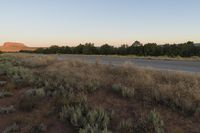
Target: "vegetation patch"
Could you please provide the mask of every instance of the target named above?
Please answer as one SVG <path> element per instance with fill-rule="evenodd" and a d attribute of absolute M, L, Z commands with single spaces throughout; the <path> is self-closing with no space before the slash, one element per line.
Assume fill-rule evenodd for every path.
<path fill-rule="evenodd" d="M 21 131 L 20 130 L 19 126 L 15 123 L 7 127 L 6 128 L 2 133 L 13 133 Z"/>
<path fill-rule="evenodd" d="M 42 133 L 46 131 L 47 130 L 47 126 L 42 123 L 41 123 L 37 125 L 36 125 L 31 128 L 31 133 Z"/>
<path fill-rule="evenodd" d="M 68 97 L 68 102 L 65 102 L 63 103 L 64 105 L 61 110 L 59 114 L 61 120 L 66 121 L 66 120 L 68 121 L 74 126 L 78 128 L 79 132 L 83 133 L 94 132 L 107 132 L 110 119 L 106 112 L 103 109 L 99 108 L 92 108 L 87 105 L 87 102 L 85 98 L 83 99 L 79 96 L 81 95 L 73 95 L 73 94 Z"/>
<path fill-rule="evenodd" d="M 120 133 L 132 133 L 134 128 L 134 124 L 131 119 L 125 119 L 127 120 L 123 119 L 122 122 L 121 120 L 118 126 L 118 129 Z"/>
<path fill-rule="evenodd" d="M 6 85 L 7 82 L 5 81 L 0 81 L 0 86 L 2 86 Z"/>
<path fill-rule="evenodd" d="M 148 132 L 155 133 L 165 133 L 164 127 L 164 123 L 161 119 L 159 115 L 154 111 L 151 111 L 145 119 L 141 121 L 141 123 L 137 126 L 135 130 L 136 130 L 136 132 L 144 133 Z"/>
<path fill-rule="evenodd" d="M 124 97 L 128 97 L 129 98 L 134 97 L 135 92 L 134 88 L 130 88 L 123 86 L 120 84 L 115 84 L 113 85 L 112 86 L 112 90 L 120 95 Z"/>
<path fill-rule="evenodd" d="M 13 96 L 13 93 L 9 92 L 0 92 L 0 98 L 10 97 Z"/>
<path fill-rule="evenodd" d="M 120 66 L 93 64 L 74 60 L 56 61 L 49 55 L 49 59 L 45 60 L 48 56 L 36 55 L 10 54 L 12 56 L 1 59 L 0 68 L 0 79 L 7 82 L 1 85 L 0 100 L 1 107 L 0 110 L 0 115 L 14 113 L 10 116 L 15 116 L 22 115 L 18 119 L 16 123 L 20 123 L 20 127 L 23 126 L 29 130 L 28 132 L 47 132 L 55 127 L 59 129 L 58 127 L 72 126 L 75 132 L 86 133 L 104 133 L 111 132 L 130 133 L 135 132 L 144 133 L 148 132 L 153 133 L 163 133 L 169 131 L 173 132 L 173 126 L 167 123 L 171 122 L 180 128 L 184 128 L 188 132 L 200 131 L 199 122 L 195 120 L 199 117 L 200 93 L 199 89 L 200 83 L 200 76 L 180 73 L 174 73 L 141 69 L 127 63 Z M 149 111 L 153 109 L 159 110 L 159 114 L 155 111 Z M 147 112 L 151 112 L 147 116 L 143 117 Z M 8 96 L 13 96 L 7 99 L 3 99 Z M 37 62 L 37 57 L 41 58 Z M 2 105 L 12 105 L 14 106 L 4 106 Z M 57 116 L 60 121 L 56 121 Z M 2 118 L 0 122 L 6 119 Z M 15 91 L 11 91 L 14 87 Z M 0 124 L 0 131 L 2 128 Z M 165 126 L 163 121 L 165 121 Z"/>
<path fill-rule="evenodd" d="M 9 114 L 14 112 L 15 110 L 14 106 L 12 104 L 11 106 L 5 107 L 0 107 L 0 114 Z"/>

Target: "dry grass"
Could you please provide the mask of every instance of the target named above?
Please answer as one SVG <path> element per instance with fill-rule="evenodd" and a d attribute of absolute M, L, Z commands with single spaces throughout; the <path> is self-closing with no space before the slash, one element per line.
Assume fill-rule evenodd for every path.
<path fill-rule="evenodd" d="M 113 90 L 113 85 L 119 85 L 121 86 L 114 90 L 117 91 L 124 97 L 119 97 L 119 99 L 126 99 L 130 101 L 134 99 L 148 103 L 160 105 L 182 113 L 190 116 L 200 118 L 200 75 L 182 73 L 178 72 L 156 71 L 151 70 L 141 69 L 137 67 L 132 64 L 126 63 L 120 66 L 104 65 L 99 64 L 98 62 L 93 64 L 84 62 L 79 60 L 73 60 L 57 61 L 55 56 L 51 55 L 47 56 L 42 55 L 20 54 L 10 54 L 2 56 L 6 57 L 11 57 L 17 59 L 19 64 L 27 69 L 30 69 L 39 80 L 33 84 L 39 87 L 43 87 L 48 96 L 55 96 L 59 98 L 56 106 L 60 105 L 58 111 L 65 106 L 70 104 L 69 108 L 77 108 L 80 106 L 73 102 L 69 104 L 69 102 L 72 95 L 76 97 L 76 98 L 80 97 L 80 94 L 95 94 L 96 91 L 100 90 L 104 90 L 109 91 L 115 93 Z M 128 128 L 133 127 L 128 123 L 125 122 L 121 124 L 122 128 Z M 64 98 L 67 97 L 67 100 L 62 101 L 61 97 Z M 84 119 L 88 117 L 83 115 Z M 87 126 L 83 128 L 92 128 Z M 75 126 L 81 125 L 76 123 Z M 132 95 L 128 95 L 131 91 Z M 65 112 L 68 112 L 67 107 Z"/>
<path fill-rule="evenodd" d="M 48 55 L 50 56 L 42 55 L 20 54 L 9 54 L 5 56 L 9 56 L 14 57 L 21 61 L 23 66 L 31 68 L 43 67 L 45 71 L 40 72 L 41 76 L 45 77 L 53 77 L 54 82 L 48 83 L 48 79 L 46 84 L 56 87 L 61 86 L 71 88 L 78 90 L 95 90 L 101 88 L 110 89 L 113 85 L 118 84 L 122 85 L 125 88 L 131 88 L 135 89 L 135 93 L 136 97 L 140 97 L 144 100 L 150 101 L 154 100 L 158 102 L 179 110 L 185 112 L 193 113 L 200 108 L 200 88 L 199 90 L 200 82 L 200 76 L 178 72 L 173 72 L 146 70 L 135 67 L 133 64 L 126 63 L 120 66 L 102 65 L 98 63 L 92 64 L 87 63 L 79 60 L 74 60 L 56 61 L 55 55 Z"/>
<path fill-rule="evenodd" d="M 53 77 L 55 85 L 51 81 L 50 85 L 55 87 L 62 86 L 65 88 L 70 88 L 74 90 L 95 90 L 99 88 L 110 89 L 115 84 L 120 84 L 125 87 L 134 88 L 136 97 L 140 97 L 142 100 L 146 100 L 150 102 L 155 101 L 161 104 L 167 105 L 174 109 L 178 109 L 180 111 L 189 113 L 193 114 L 199 109 L 200 99 L 200 88 L 199 90 L 200 82 L 200 75 L 194 75 L 177 72 L 173 72 L 146 70 L 140 69 L 134 66 L 127 63 L 121 66 L 101 65 L 97 63 L 95 64 L 90 64 L 77 60 L 68 60 L 60 62 L 58 61 L 56 62 L 54 57 L 47 57 L 43 56 L 39 58 L 40 66 L 46 67 L 44 72 L 40 76 Z M 35 57 L 30 60 L 29 58 L 25 59 L 31 61 L 33 65 L 37 64 L 37 61 L 34 61 Z M 54 63 L 50 63 L 49 60 L 53 60 Z M 25 63 L 24 66 L 28 66 Z M 31 65 L 30 61 L 28 64 Z"/>

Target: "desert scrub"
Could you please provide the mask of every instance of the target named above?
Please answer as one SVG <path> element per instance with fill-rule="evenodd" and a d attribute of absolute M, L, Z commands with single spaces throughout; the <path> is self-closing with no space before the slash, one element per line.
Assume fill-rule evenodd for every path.
<path fill-rule="evenodd" d="M 107 129 L 107 125 L 109 124 L 109 118 L 106 112 L 101 108 L 96 108 L 98 109 L 92 109 L 92 110 L 88 112 L 87 117 L 86 117 L 88 121 L 88 124 L 92 127 L 96 127 L 102 130 L 105 129 Z"/>
<path fill-rule="evenodd" d="M 105 111 L 102 109 L 92 109 L 84 105 L 75 105 L 77 106 L 73 106 L 63 107 L 62 111 L 60 113 L 60 118 L 63 120 L 69 120 L 72 125 L 79 128 L 79 132 L 83 133 L 92 132 L 104 132 L 109 130 L 107 129 L 109 122 L 109 118 Z"/>
<path fill-rule="evenodd" d="M 123 86 L 120 84 L 113 84 L 112 86 L 112 90 L 120 95 L 124 97 L 128 97 L 129 98 L 134 97 L 134 91 L 135 93 L 134 88 L 130 88 Z"/>
<path fill-rule="evenodd" d="M 30 83 L 32 82 L 34 78 L 32 73 L 29 69 L 19 66 L 14 66 L 12 63 L 8 62 L 4 62 L 6 63 L 1 63 L 0 66 L 0 75 L 5 75 L 9 77 L 13 83 L 19 84 Z"/>
<path fill-rule="evenodd" d="M 0 92 L 0 98 L 10 97 L 13 96 L 13 93 L 9 92 Z"/>
<path fill-rule="evenodd" d="M 6 128 L 2 133 L 13 133 L 21 131 L 20 130 L 19 126 L 15 123 L 7 127 Z"/>
<path fill-rule="evenodd" d="M 1 62 L 0 65 L 0 75 L 7 75 L 8 70 L 13 67 L 11 63 L 9 62 Z"/>
<path fill-rule="evenodd" d="M 71 124 L 79 129 L 79 131 L 83 133 L 89 131 L 94 132 L 98 131 L 99 132 L 107 131 L 107 128 L 110 120 L 107 114 L 104 110 L 100 108 L 96 108 L 94 109 L 88 106 L 87 104 L 87 100 L 84 96 L 84 94 L 80 93 L 82 94 L 70 94 L 66 95 L 64 99 L 62 101 L 58 101 L 60 105 L 64 105 L 61 110 L 59 114 L 61 120 L 66 121 L 70 121 Z"/>
<path fill-rule="evenodd" d="M 83 93 L 79 93 L 77 94 L 66 92 L 65 91 L 61 93 L 60 94 L 53 97 L 54 101 L 53 103 L 54 105 L 54 111 L 58 113 L 62 111 L 63 107 L 72 106 L 79 105 L 83 105 L 87 104 L 87 98 L 85 94 Z"/>
<path fill-rule="evenodd" d="M 121 133 L 132 133 L 133 131 L 133 127 L 134 129 L 133 123 L 131 119 L 124 119 L 119 123 L 118 127 L 118 131 Z"/>
<path fill-rule="evenodd" d="M 13 61 L 14 59 L 9 56 L 1 55 L 0 56 L 0 62 Z"/>
<path fill-rule="evenodd" d="M 15 83 L 18 85 L 19 85 L 27 83 L 31 83 L 33 79 L 33 75 L 31 71 L 30 70 L 23 67 L 13 67 L 9 69 L 8 68 L 7 74 L 10 79 Z"/>
<path fill-rule="evenodd" d="M 147 133 L 145 132 L 156 133 L 165 133 L 164 127 L 164 123 L 163 120 L 161 120 L 160 116 L 154 111 L 156 110 L 152 111 L 151 111 L 145 119 L 141 121 L 135 129 L 136 132 Z"/>
<path fill-rule="evenodd" d="M 89 80 L 91 81 L 86 81 L 86 84 L 85 82 L 83 90 L 86 90 L 88 92 L 93 92 L 99 88 L 100 84 L 101 83 L 97 80 Z"/>
<path fill-rule="evenodd" d="M 113 133 L 107 129 L 107 128 L 103 130 L 99 131 L 98 127 L 92 127 L 89 125 L 87 125 L 83 130 L 82 127 L 79 131 L 79 133 Z"/>
<path fill-rule="evenodd" d="M 7 81 L 0 81 L 0 85 L 1 87 L 7 84 Z"/>
<path fill-rule="evenodd" d="M 40 124 L 32 126 L 31 131 L 31 133 L 42 133 L 46 131 L 47 130 L 47 126 L 45 124 L 41 123 Z"/>
<path fill-rule="evenodd" d="M 46 94 L 44 89 L 43 88 L 39 88 L 37 89 L 29 89 L 24 92 L 25 96 L 30 97 L 44 97 Z"/>
<path fill-rule="evenodd" d="M 14 112 L 15 110 L 14 106 L 12 104 L 11 106 L 5 107 L 0 107 L 0 114 L 9 114 Z"/>

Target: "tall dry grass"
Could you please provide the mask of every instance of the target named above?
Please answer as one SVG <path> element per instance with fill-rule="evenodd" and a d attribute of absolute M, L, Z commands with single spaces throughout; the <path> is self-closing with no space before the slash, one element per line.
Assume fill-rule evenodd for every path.
<path fill-rule="evenodd" d="M 103 89 L 110 89 L 115 84 L 119 84 L 125 87 L 125 88 L 129 88 L 134 89 L 134 96 L 146 101 L 159 103 L 188 114 L 199 115 L 200 105 L 200 75 L 195 75 L 177 72 L 156 71 L 150 70 L 146 70 L 138 68 L 132 65 L 126 63 L 121 66 L 103 65 L 97 64 L 99 63 L 94 64 L 90 64 L 85 62 L 68 60 L 68 61 L 61 62 L 55 63 L 45 68 L 47 73 L 48 73 L 52 76 L 57 75 L 57 77 L 69 84 L 72 88 L 75 88 L 79 90 L 87 89 L 91 84 L 90 88 Z"/>
<path fill-rule="evenodd" d="M 40 67 L 37 74 L 43 79 L 45 79 L 45 84 L 47 89 L 54 90 L 61 89 L 73 91 L 82 91 L 91 92 L 97 89 L 111 89 L 114 84 L 119 84 L 125 88 L 134 89 L 134 98 L 138 98 L 145 101 L 158 103 L 163 105 L 168 106 L 173 109 L 178 110 L 187 114 L 192 115 L 200 116 L 200 75 L 190 74 L 178 72 L 158 71 L 151 70 L 141 69 L 129 63 L 126 63 L 120 66 L 106 65 L 102 65 L 98 62 L 94 63 L 89 63 L 78 60 L 72 60 L 58 61 L 56 57 L 51 55 L 47 56 L 41 55 L 29 55 L 17 54 L 15 55 L 5 55 L 8 56 L 15 57 L 15 59 L 18 59 L 24 67 L 32 68 L 36 68 Z"/>

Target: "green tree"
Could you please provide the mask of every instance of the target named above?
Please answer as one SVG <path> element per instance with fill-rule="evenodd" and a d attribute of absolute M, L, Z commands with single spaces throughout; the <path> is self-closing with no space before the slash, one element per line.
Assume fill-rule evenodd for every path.
<path fill-rule="evenodd" d="M 91 55 L 92 54 L 98 54 L 98 50 L 97 49 L 94 45 L 93 43 L 86 43 L 83 48 L 83 49 L 82 53 L 85 54 Z"/>
<path fill-rule="evenodd" d="M 124 44 L 122 45 L 118 48 L 117 53 L 121 55 L 127 55 L 128 53 L 128 45 Z"/>
<path fill-rule="evenodd" d="M 157 44 L 155 43 L 147 43 L 149 44 L 145 44 L 144 47 L 144 55 L 147 56 L 153 56 L 157 55 L 156 50 L 157 52 L 156 48 L 157 50 Z"/>
<path fill-rule="evenodd" d="M 99 52 L 100 50 L 100 54 L 105 55 L 114 54 L 115 52 L 115 48 L 114 47 L 107 44 L 105 44 L 101 46 Z"/>
<path fill-rule="evenodd" d="M 141 43 L 139 41 L 135 41 L 129 48 L 128 46 L 128 54 L 139 55 L 144 55 L 143 51 L 143 47 Z"/>
<path fill-rule="evenodd" d="M 79 45 L 73 48 L 71 49 L 73 49 L 73 53 L 76 54 L 83 54 L 83 51 L 84 45 L 80 44 Z"/>

